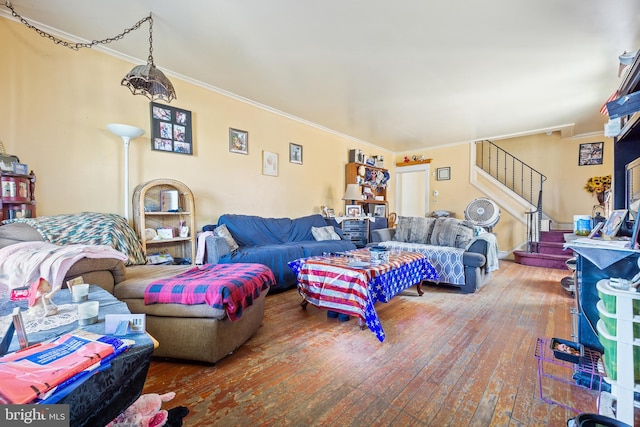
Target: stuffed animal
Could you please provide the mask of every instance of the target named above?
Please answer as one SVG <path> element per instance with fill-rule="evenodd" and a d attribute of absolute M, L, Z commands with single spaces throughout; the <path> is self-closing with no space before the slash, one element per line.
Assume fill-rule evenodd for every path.
<path fill-rule="evenodd" d="M 109 427 L 160 427 L 166 424 L 168 417 L 168 412 L 165 410 L 161 410 L 162 402 L 167 402 L 175 397 L 174 391 L 160 395 L 154 393 L 141 395 L 138 399 L 121 414 L 106 426 Z"/>

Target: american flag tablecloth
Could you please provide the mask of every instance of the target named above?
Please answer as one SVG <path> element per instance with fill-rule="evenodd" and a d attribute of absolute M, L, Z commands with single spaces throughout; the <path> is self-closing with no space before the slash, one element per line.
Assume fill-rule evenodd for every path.
<path fill-rule="evenodd" d="M 400 292 L 424 280 L 438 281 L 438 276 L 434 268 L 422 254 L 409 252 L 391 253 L 389 262 L 377 265 L 354 267 L 354 260 L 363 263 L 370 261 L 370 254 L 367 248 L 348 252 L 348 256 L 329 256 L 302 258 L 290 262 L 289 266 L 297 276 L 299 292 L 307 301 L 315 306 L 354 316 L 364 321 L 367 326 L 377 337 L 380 341 L 384 341 L 385 334 L 374 305 L 378 301 L 387 302 Z"/>

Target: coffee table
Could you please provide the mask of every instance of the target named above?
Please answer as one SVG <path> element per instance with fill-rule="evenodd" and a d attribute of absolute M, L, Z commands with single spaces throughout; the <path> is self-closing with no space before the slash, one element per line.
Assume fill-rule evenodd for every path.
<path fill-rule="evenodd" d="M 70 426 L 92 426 L 105 425 L 132 404 L 142 392 L 154 347 L 151 338 L 146 334 L 128 334 L 124 338 L 135 340 L 135 345 L 110 361 L 110 367 L 95 373 L 56 403 L 69 405 Z M 105 314 L 130 314 L 126 304 L 118 300 L 112 295 L 98 286 L 90 284 L 89 299 L 100 301 L 100 309 L 97 323 L 80 327 L 86 331 L 104 335 Z M 36 342 L 47 340 L 79 328 L 78 322 L 74 321 L 68 324 L 29 334 L 29 341 Z M 0 298 L 0 316 L 10 314 L 16 306 L 23 310 L 27 309 L 27 301 L 10 301 L 8 297 L 9 291 L 5 290 Z M 70 291 L 62 289 L 54 295 L 53 300 L 60 307 L 72 304 Z M 13 351 L 19 348 L 17 338 L 14 337 L 10 350 Z"/>
<path fill-rule="evenodd" d="M 377 301 L 387 302 L 400 292 L 416 284 L 419 296 L 423 294 L 420 284 L 423 280 L 438 281 L 438 274 L 423 254 L 411 252 L 390 253 L 389 261 L 381 264 L 371 264 L 369 248 L 365 248 L 338 254 L 297 259 L 288 264 L 297 277 L 298 290 L 304 300 L 301 304 L 304 309 L 308 303 L 320 308 L 324 308 L 356 317 L 361 327 L 367 326 L 381 342 L 385 340 L 385 333 L 374 306 Z"/>

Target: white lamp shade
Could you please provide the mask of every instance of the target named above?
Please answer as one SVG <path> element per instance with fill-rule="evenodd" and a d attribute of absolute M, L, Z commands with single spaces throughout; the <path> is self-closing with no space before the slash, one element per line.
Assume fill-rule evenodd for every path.
<path fill-rule="evenodd" d="M 345 200 L 362 200 L 362 196 L 360 188 L 361 187 L 357 184 L 347 184 L 347 187 L 344 195 L 342 199 Z"/>
<path fill-rule="evenodd" d="M 114 134 L 121 137 L 136 138 L 144 134 L 144 130 L 131 125 L 121 124 L 107 124 L 107 128 Z"/>

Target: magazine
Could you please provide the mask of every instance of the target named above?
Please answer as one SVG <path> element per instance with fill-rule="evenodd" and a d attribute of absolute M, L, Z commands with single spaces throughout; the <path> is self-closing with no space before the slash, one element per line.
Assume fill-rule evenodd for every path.
<path fill-rule="evenodd" d="M 0 357 L 0 400 L 15 404 L 29 403 L 41 395 L 82 371 L 94 365 L 114 352 L 114 348 L 111 344 L 100 342 L 70 334 L 65 334 L 52 341 L 35 345 Z"/>
<path fill-rule="evenodd" d="M 114 347 L 114 352 L 101 360 L 97 363 L 76 374 L 50 390 L 46 393 L 40 394 L 34 402 L 42 404 L 53 404 L 58 402 L 78 387 L 94 374 L 111 367 L 111 360 L 129 349 L 131 346 L 135 345 L 135 341 L 128 339 L 121 339 L 113 336 L 96 334 L 79 329 L 71 333 L 74 335 L 110 344 Z"/>

